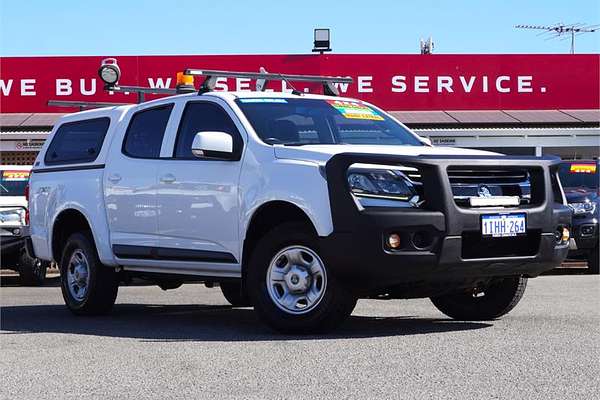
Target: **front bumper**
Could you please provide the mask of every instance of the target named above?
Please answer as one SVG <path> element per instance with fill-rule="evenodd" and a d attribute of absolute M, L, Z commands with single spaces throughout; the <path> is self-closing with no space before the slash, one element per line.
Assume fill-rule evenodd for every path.
<path fill-rule="evenodd" d="M 29 236 L 29 226 L 16 225 L 12 226 L 0 226 L 0 246 L 2 258 L 10 255 L 15 254 L 22 250 L 25 245 L 26 238 Z"/>
<path fill-rule="evenodd" d="M 418 157 L 347 154 L 335 155 L 327 164 L 325 170 L 328 183 L 334 233 L 320 239 L 320 250 L 328 266 L 338 278 L 366 289 L 380 288 L 405 283 L 435 283 L 514 275 L 536 276 L 559 265 L 567 255 L 569 243 L 557 242 L 555 234 L 558 227 L 569 227 L 571 222 L 571 210 L 556 200 L 551 177 L 560 160 L 553 158 L 510 157 Z M 459 207 L 455 202 L 446 172 L 449 166 L 471 166 L 482 169 L 500 165 L 518 168 L 530 168 L 534 201 L 531 205 L 507 208 L 491 208 L 483 209 Z M 373 207 L 359 210 L 347 184 L 347 168 L 354 163 L 411 166 L 421 170 L 425 201 L 424 209 L 394 207 Z M 500 239 L 484 239 L 479 235 L 481 214 L 499 213 L 524 212 L 527 219 L 527 235 Z M 397 250 L 387 248 L 385 238 L 391 233 L 398 233 L 404 246 Z"/>
<path fill-rule="evenodd" d="M 588 216 L 590 217 L 582 216 L 579 217 L 575 216 L 572 221 L 572 237 L 573 239 L 569 254 L 569 257 L 576 257 L 581 255 L 585 255 L 590 251 L 597 248 L 599 243 L 599 225 L 597 217 Z"/>

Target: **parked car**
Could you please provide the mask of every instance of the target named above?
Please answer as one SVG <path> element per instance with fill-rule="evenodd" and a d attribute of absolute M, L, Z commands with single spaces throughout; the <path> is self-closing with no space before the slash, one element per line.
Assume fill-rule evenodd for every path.
<path fill-rule="evenodd" d="M 577 160 L 562 163 L 559 171 L 560 179 L 568 202 L 573 211 L 572 239 L 568 256 L 570 258 L 587 260 L 589 272 L 593 274 L 599 274 L 599 214 L 600 192 L 600 179 L 599 170 L 600 164 L 598 160 Z"/>
<path fill-rule="evenodd" d="M 509 312 L 521 300 L 527 280 L 559 265 L 567 254 L 571 212 L 564 202 L 556 174 L 560 162 L 557 158 L 513 157 L 474 150 L 433 146 L 376 106 L 356 99 L 294 92 L 211 92 L 210 75 L 198 93 L 168 97 L 135 105 L 117 106 L 75 113 L 60 118 L 36 160 L 31 179 L 31 237 L 36 256 L 59 263 L 63 296 L 69 309 L 76 314 L 108 313 L 115 301 L 120 281 L 133 275 L 150 279 L 167 289 L 192 279 L 219 284 L 233 306 L 253 306 L 262 320 L 274 329 L 285 332 L 311 332 L 332 329 L 349 316 L 359 298 L 431 298 L 434 306 L 452 318 L 467 320 L 495 319 Z M 118 78 L 118 67 L 100 75 L 114 83 Z M 295 79 L 272 74 L 267 79 Z"/>
<path fill-rule="evenodd" d="M 18 272 L 22 283 L 26 285 L 41 285 L 44 281 L 49 263 L 30 256 L 26 248 L 26 242 L 29 232 L 27 220 L 27 200 L 25 196 L 25 189 L 29 179 L 31 166 L 0 165 L 0 236 L 1 258 L 0 266 L 4 269 L 11 269 Z"/>

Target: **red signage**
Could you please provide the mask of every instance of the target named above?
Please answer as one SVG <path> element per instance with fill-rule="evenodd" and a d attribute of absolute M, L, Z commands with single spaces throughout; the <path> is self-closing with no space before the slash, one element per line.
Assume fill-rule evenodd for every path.
<path fill-rule="evenodd" d="M 176 72 L 189 68 L 220 69 L 238 71 L 257 71 L 263 66 L 270 72 L 348 76 L 354 79 L 353 84 L 338 84 L 341 94 L 366 100 L 388 110 L 574 109 L 600 109 L 599 90 L 600 56 L 595 54 L 581 55 L 393 55 L 375 54 L 353 55 L 219 55 L 197 56 L 125 56 L 117 57 L 122 73 L 120 84 L 161 87 L 175 87 Z M 0 57 L 1 66 L 0 87 L 0 112 L 67 112 L 72 110 L 46 106 L 49 99 L 127 102 L 136 102 L 135 94 L 106 93 L 96 72 L 104 56 L 82 56 L 78 57 Z M 252 90 L 254 83 L 247 79 L 222 78 L 217 85 L 217 90 Z M 292 83 L 297 89 L 318 92 L 319 88 Z M 269 87 L 275 90 L 290 89 L 280 82 L 271 82 Z M 197 87 L 202 78 L 197 78 Z"/>

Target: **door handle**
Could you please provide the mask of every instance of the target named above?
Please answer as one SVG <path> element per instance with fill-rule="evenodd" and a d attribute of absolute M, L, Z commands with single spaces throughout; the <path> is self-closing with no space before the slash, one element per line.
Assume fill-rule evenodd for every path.
<path fill-rule="evenodd" d="M 110 174 L 107 179 L 111 182 L 113 183 L 117 183 L 123 178 L 118 174 Z"/>
<path fill-rule="evenodd" d="M 161 177 L 160 180 L 163 183 L 172 183 L 176 181 L 176 177 L 172 174 L 169 173 Z"/>

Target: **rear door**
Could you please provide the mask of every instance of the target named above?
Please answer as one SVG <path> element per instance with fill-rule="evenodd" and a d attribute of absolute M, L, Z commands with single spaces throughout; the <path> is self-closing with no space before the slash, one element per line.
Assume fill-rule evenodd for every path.
<path fill-rule="evenodd" d="M 170 258 L 199 262 L 212 263 L 217 266 L 227 263 L 236 264 L 239 259 L 238 230 L 239 218 L 239 190 L 238 185 L 244 141 L 242 137 L 243 128 L 228 105 L 208 100 L 188 101 L 183 109 L 172 151 L 171 158 L 161 160 L 158 172 L 158 206 L 160 210 L 158 222 L 160 248 L 169 249 Z M 191 146 L 195 134 L 201 131 L 219 131 L 228 133 L 233 137 L 234 149 L 234 160 L 198 158 L 192 155 Z"/>
<path fill-rule="evenodd" d="M 165 132 L 168 128 L 173 108 L 173 102 L 140 109 L 132 114 L 124 129 L 114 139 L 113 148 L 107 160 L 104 177 L 104 194 L 113 251 L 118 258 L 144 258 L 152 253 L 158 244 L 157 234 L 158 214 L 156 199 L 157 185 L 157 174 L 161 149 Z"/>

